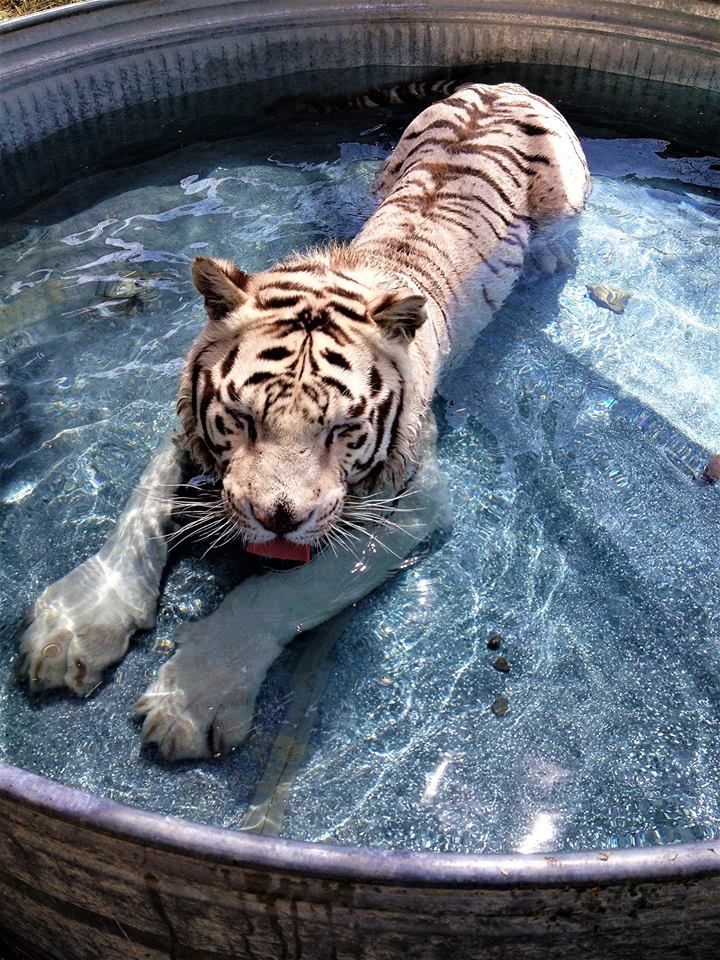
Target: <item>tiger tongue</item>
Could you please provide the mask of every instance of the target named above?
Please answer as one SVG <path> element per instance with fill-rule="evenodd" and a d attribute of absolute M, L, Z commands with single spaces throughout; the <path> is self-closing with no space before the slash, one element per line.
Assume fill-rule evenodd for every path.
<path fill-rule="evenodd" d="M 251 543 L 246 546 L 247 552 L 264 557 L 302 562 L 308 562 L 310 558 L 310 546 L 306 544 L 297 544 L 282 537 L 278 537 L 272 540 L 262 543 Z"/>

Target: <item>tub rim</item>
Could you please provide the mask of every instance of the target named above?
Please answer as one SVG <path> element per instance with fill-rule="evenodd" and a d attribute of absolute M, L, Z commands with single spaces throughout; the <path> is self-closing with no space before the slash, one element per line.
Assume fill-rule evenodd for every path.
<path fill-rule="evenodd" d="M 131 843 L 156 848 L 208 862 L 325 880 L 410 887 L 502 888 L 604 886 L 636 882 L 692 880 L 720 873 L 720 841 L 697 841 L 644 847 L 522 854 L 449 853 L 336 845 L 252 834 L 231 828 L 202 824 L 174 816 L 143 810 L 70 787 L 0 761 L 0 795 L 48 816 Z"/>

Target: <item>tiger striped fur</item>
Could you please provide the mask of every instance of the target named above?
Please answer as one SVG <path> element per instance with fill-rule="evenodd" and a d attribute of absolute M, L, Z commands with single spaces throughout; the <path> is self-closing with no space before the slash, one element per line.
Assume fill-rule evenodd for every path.
<path fill-rule="evenodd" d="M 247 735 L 257 691 L 271 662 L 297 632 L 322 622 L 378 585 L 436 522 L 429 405 L 441 371 L 500 307 L 520 271 L 535 226 L 579 212 L 591 185 L 580 145 L 564 119 L 550 104 L 519 86 L 469 84 L 425 110 L 408 126 L 377 180 L 381 204 L 352 243 L 299 254 L 251 276 L 229 261 L 196 258 L 192 278 L 204 299 L 208 320 L 187 359 L 178 402 L 183 444 L 195 462 L 223 479 L 219 505 L 227 536 L 263 544 L 277 539 L 320 549 L 312 562 L 296 570 L 244 581 L 210 618 L 182 629 L 179 649 L 135 707 L 144 718 L 143 737 L 170 758 L 201 756 L 230 749 Z M 133 629 L 153 623 L 164 553 L 146 549 L 150 534 L 170 524 L 168 503 L 149 494 L 181 479 L 181 452 L 167 444 L 150 467 L 104 550 L 44 592 L 22 641 L 26 673 L 36 686 L 67 686 L 81 694 L 100 681 L 103 668 L 123 655 Z M 464 279 L 475 274 L 481 294 L 470 323 L 454 311 Z M 408 495 L 400 523 L 391 510 L 398 490 Z M 106 601 L 98 623 L 97 595 Z"/>

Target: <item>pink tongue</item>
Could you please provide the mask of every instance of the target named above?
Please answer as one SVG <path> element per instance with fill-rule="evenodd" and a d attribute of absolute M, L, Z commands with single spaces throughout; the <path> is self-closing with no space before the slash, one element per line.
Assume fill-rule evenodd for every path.
<path fill-rule="evenodd" d="M 252 543 L 247 545 L 246 549 L 248 553 L 270 558 L 306 562 L 310 561 L 310 547 L 306 544 L 297 544 L 282 537 L 278 537 L 270 541 L 262 543 Z"/>

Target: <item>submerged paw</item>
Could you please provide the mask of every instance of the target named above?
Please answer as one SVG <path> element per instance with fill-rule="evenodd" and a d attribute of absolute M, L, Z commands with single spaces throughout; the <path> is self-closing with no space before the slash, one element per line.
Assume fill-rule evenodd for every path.
<path fill-rule="evenodd" d="M 21 657 L 18 667 L 19 676 L 27 679 L 31 688 L 54 688 L 64 685 L 67 666 L 67 651 L 73 636 L 71 631 L 63 627 L 53 619 L 48 618 L 47 623 L 41 619 L 32 621 L 22 634 L 20 641 L 20 653 Z"/>
<path fill-rule="evenodd" d="M 117 652 L 119 648 L 126 648 L 132 629 L 126 626 L 120 627 L 104 624 L 94 624 L 81 628 L 49 611 L 42 611 L 29 625 L 21 636 L 19 672 L 28 682 L 31 689 L 39 690 L 66 687 L 80 696 L 87 696 L 101 683 L 104 670 L 118 658 Z"/>
<path fill-rule="evenodd" d="M 221 755 L 228 752 L 244 740 L 250 729 L 255 696 L 243 691 L 234 690 L 230 692 L 212 682 L 214 678 L 200 674 L 183 679 L 175 661 L 177 656 L 162 667 L 157 679 L 132 707 L 136 714 L 143 717 L 142 737 L 144 744 L 154 744 L 162 756 L 169 760 L 198 759 Z"/>
<path fill-rule="evenodd" d="M 549 276 L 559 272 L 571 272 L 574 267 L 571 259 L 559 242 L 552 240 L 535 239 L 530 254 L 530 264 L 541 274 Z"/>
<path fill-rule="evenodd" d="M 46 589 L 33 606 L 20 639 L 20 653 L 19 674 L 26 678 L 32 689 L 49 689 L 65 687 L 82 696 L 87 696 L 102 680 L 103 671 L 122 657 L 126 651 L 130 637 L 137 627 L 137 622 L 132 612 L 113 588 L 109 570 L 96 558 L 92 558 Z"/>
<path fill-rule="evenodd" d="M 145 717 L 142 730 L 142 736 L 144 744 L 155 744 L 163 757 L 172 760 L 188 759 L 208 756 L 201 726 L 191 712 L 185 709 L 184 697 L 178 692 L 153 692 L 152 686 L 135 704 L 133 708 L 137 714 Z"/>

